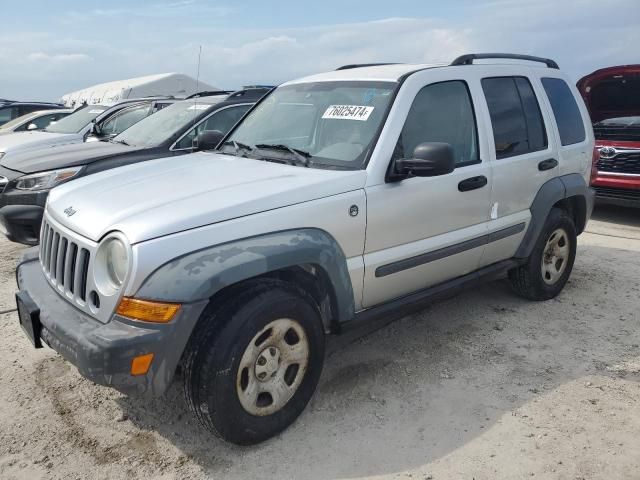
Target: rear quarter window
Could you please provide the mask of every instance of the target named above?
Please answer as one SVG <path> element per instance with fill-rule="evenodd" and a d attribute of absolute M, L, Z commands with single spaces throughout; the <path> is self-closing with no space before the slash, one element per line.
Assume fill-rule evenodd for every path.
<path fill-rule="evenodd" d="M 482 79 L 482 85 L 490 115 L 494 137 L 496 159 L 506 158 L 547 149 L 547 137 L 545 127 L 536 96 L 528 79 L 524 77 L 492 77 Z"/>
<path fill-rule="evenodd" d="M 579 143 L 585 140 L 585 130 L 582 117 L 578 106 L 571 90 L 564 80 L 556 78 L 542 78 L 542 83 L 547 96 L 551 105 L 558 128 L 562 146 Z"/>

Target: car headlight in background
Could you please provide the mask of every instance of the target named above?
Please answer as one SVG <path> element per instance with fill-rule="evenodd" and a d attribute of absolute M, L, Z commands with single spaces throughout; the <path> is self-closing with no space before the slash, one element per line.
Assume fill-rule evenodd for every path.
<path fill-rule="evenodd" d="M 98 248 L 94 265 L 94 273 L 95 283 L 98 289 L 103 295 L 110 296 L 114 294 L 122 288 L 129 270 L 130 264 L 130 248 L 126 239 L 121 233 L 117 232 L 109 235 L 102 242 Z"/>
<path fill-rule="evenodd" d="M 83 166 L 79 166 L 77 167 L 73 167 L 27 175 L 17 179 L 15 188 L 21 190 L 35 191 L 51 189 L 62 182 L 76 176 Z"/>

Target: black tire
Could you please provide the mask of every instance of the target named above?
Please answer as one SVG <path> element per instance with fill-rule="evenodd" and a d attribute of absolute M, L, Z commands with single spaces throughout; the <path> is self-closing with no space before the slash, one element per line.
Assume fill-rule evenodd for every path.
<path fill-rule="evenodd" d="M 549 214 L 543 229 L 532 251 L 525 264 L 508 272 L 508 277 L 514 291 L 519 295 L 528 299 L 537 301 L 548 300 L 557 296 L 563 289 L 571 273 L 575 259 L 577 244 L 577 237 L 575 225 L 573 220 L 566 211 L 558 208 L 553 208 Z M 545 248 L 550 237 L 560 229 L 564 231 L 568 240 L 569 248 L 569 253 L 564 270 L 557 280 L 545 279 L 542 270 L 542 265 Z"/>
<path fill-rule="evenodd" d="M 260 279 L 244 283 L 229 294 L 221 301 L 207 309 L 200 320 L 185 353 L 183 382 L 187 404 L 204 426 L 219 437 L 239 445 L 249 445 L 261 442 L 277 434 L 292 424 L 305 408 L 315 390 L 323 367 L 325 338 L 322 322 L 318 307 L 310 296 L 296 286 L 274 279 Z M 261 416 L 249 413 L 242 405 L 237 387 L 239 367 L 246 349 L 258 333 L 277 319 L 292 319 L 303 328 L 308 345 L 308 362 L 296 391 L 281 409 L 270 414 Z"/>

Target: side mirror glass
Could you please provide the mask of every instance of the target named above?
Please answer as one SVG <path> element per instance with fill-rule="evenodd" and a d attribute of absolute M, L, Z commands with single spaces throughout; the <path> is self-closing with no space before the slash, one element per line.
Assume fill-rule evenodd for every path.
<path fill-rule="evenodd" d="M 412 158 L 396 160 L 394 167 L 395 174 L 406 177 L 416 176 L 421 177 L 428 177 L 444 175 L 453 172 L 455 168 L 454 152 L 450 144 L 438 142 L 429 142 L 419 144 L 414 150 Z"/>
<path fill-rule="evenodd" d="M 37 130 L 38 128 L 38 127 L 35 123 L 31 123 L 27 126 L 27 130 L 30 131 Z"/>
<path fill-rule="evenodd" d="M 194 141 L 193 145 L 195 150 L 210 150 L 215 149 L 225 136 L 221 131 L 217 130 L 205 130 L 198 135 Z"/>

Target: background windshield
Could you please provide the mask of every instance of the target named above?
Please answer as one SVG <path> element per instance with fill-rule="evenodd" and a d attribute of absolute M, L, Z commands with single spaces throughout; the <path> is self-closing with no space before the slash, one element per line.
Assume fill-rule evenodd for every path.
<path fill-rule="evenodd" d="M 29 118 L 33 118 L 37 116 L 36 114 L 30 113 L 16 118 L 0 126 L 0 132 L 5 131 L 9 131 L 13 129 L 13 127 L 20 125 L 23 122 L 29 119 Z"/>
<path fill-rule="evenodd" d="M 393 91 L 397 84 L 393 82 L 350 82 L 344 81 L 295 84 L 278 88 L 242 121 L 229 139 L 251 146 L 262 144 L 278 144 L 306 151 L 312 155 L 312 163 L 334 165 L 357 169 L 361 167 L 390 102 Z"/>
<path fill-rule="evenodd" d="M 129 145 L 144 147 L 153 147 L 170 138 L 186 126 L 194 122 L 195 118 L 210 108 L 213 103 L 196 103 L 192 100 L 189 101 L 177 102 L 142 120 L 132 126 L 114 138 L 115 142 L 124 142 Z"/>
<path fill-rule="evenodd" d="M 99 105 L 89 105 L 52 124 L 45 128 L 45 131 L 55 133 L 64 133 L 69 134 L 74 133 L 78 133 L 95 118 L 110 107 Z"/>

